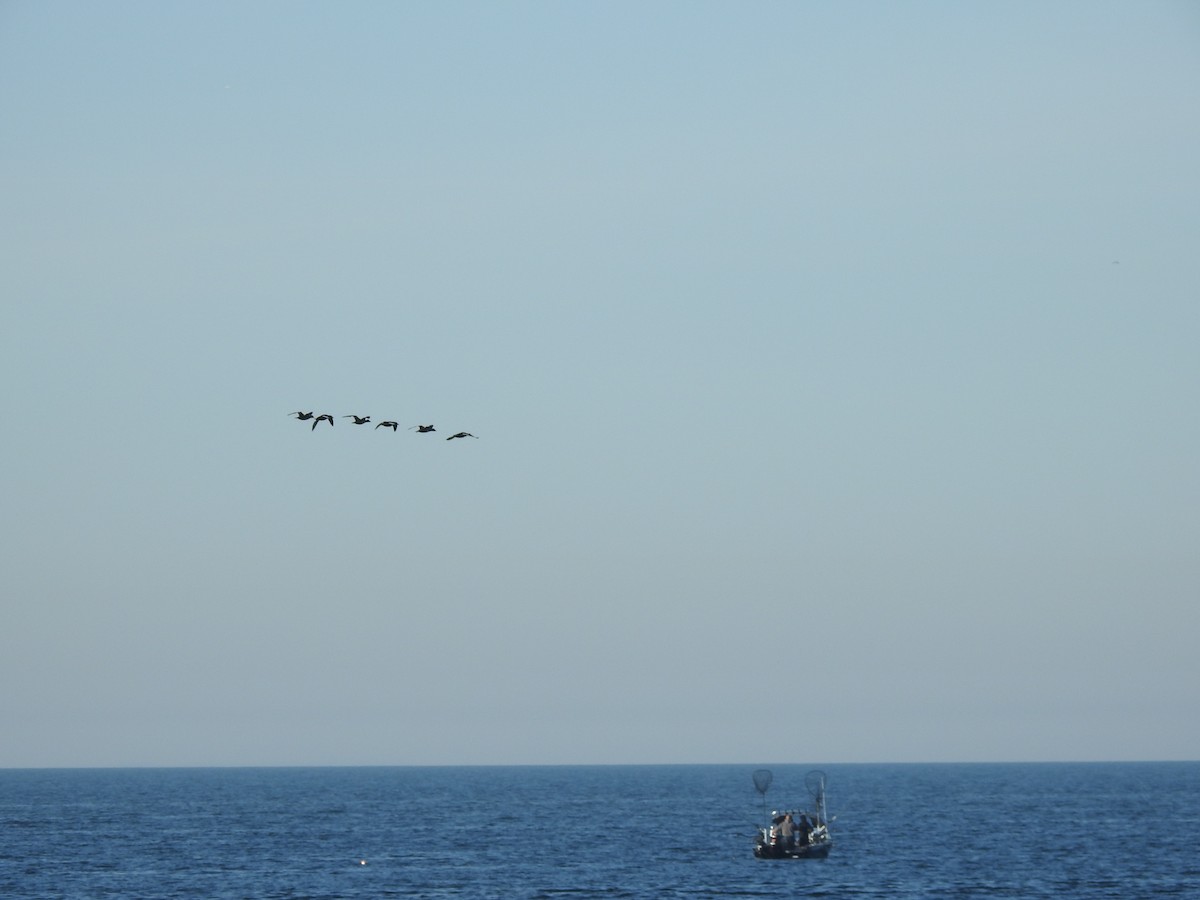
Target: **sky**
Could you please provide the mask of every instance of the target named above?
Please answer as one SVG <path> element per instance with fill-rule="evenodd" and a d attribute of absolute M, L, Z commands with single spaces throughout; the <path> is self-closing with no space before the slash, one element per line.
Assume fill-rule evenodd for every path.
<path fill-rule="evenodd" d="M 0 767 L 1154 760 L 1200 758 L 1200 164 L 1200 6 L 1190 2 L 353 2 L 8 2 L 0 5 L 0 371 L 7 399 L 0 459 Z M 292 411 L 333 415 L 315 429 Z"/>

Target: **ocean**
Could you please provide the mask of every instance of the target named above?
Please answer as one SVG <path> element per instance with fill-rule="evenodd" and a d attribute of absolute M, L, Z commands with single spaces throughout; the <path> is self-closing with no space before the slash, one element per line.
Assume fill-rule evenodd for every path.
<path fill-rule="evenodd" d="M 823 765 L 834 846 L 827 860 L 757 860 L 752 853 L 754 830 L 764 819 L 764 803 L 751 778 L 758 765 L 0 770 L 0 898 L 309 898 L 755 898 L 792 896 L 840 898 L 1200 898 L 1200 762 L 1175 763 Z M 775 764 L 766 807 L 808 807 L 804 776 L 812 766 Z"/>

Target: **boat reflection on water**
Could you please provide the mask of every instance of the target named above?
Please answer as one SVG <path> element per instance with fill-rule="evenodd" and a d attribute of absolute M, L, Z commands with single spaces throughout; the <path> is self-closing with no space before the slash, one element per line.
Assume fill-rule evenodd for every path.
<path fill-rule="evenodd" d="M 754 854 L 757 858 L 776 859 L 827 858 L 833 843 L 830 834 L 825 795 L 825 774 L 817 769 L 806 774 L 805 783 L 813 802 L 812 809 L 791 809 L 773 810 L 768 823 L 759 828 L 755 839 Z M 754 773 L 755 787 L 763 798 L 765 816 L 766 791 L 773 779 L 771 770 L 761 769 Z"/>

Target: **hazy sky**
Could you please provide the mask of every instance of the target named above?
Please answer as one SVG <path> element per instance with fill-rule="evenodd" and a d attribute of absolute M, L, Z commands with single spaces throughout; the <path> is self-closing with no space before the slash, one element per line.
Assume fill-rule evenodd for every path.
<path fill-rule="evenodd" d="M 97 3 L 12 1 L 0 5 L 0 372 L 7 399 L 0 450 L 0 766 L 729 762 L 1163 759 L 1200 757 L 1200 7 L 1191 2 L 941 2 Z M 333 429 L 288 418 L 296 409 L 335 415 Z"/>

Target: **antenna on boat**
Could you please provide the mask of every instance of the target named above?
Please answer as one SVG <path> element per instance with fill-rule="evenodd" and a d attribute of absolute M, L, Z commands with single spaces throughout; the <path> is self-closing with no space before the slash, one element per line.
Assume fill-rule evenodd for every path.
<path fill-rule="evenodd" d="M 768 769 L 760 769 L 753 772 L 753 782 L 758 793 L 762 796 L 763 810 L 764 821 L 767 815 L 766 806 L 766 792 L 773 780 L 773 773 Z"/>

